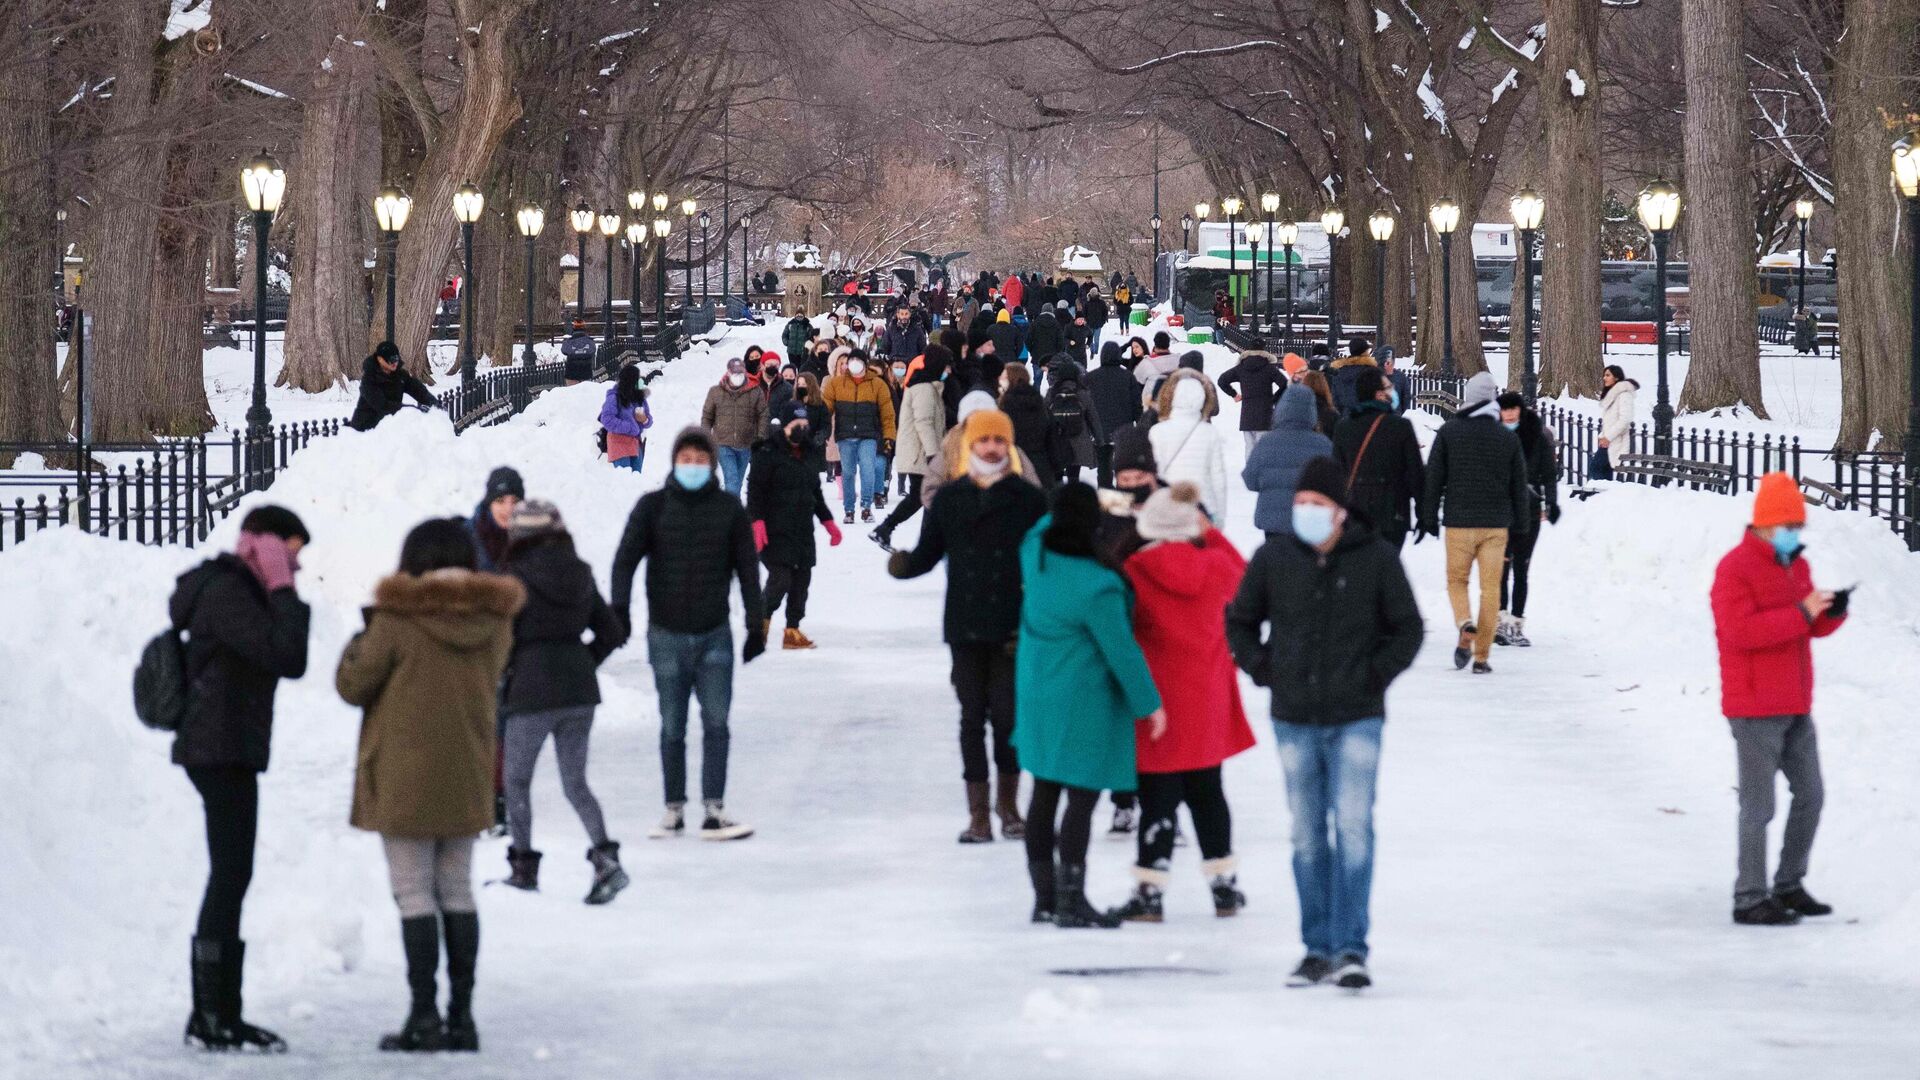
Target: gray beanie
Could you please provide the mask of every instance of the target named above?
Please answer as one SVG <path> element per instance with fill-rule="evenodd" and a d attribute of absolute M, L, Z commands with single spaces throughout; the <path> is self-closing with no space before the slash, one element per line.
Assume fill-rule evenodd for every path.
<path fill-rule="evenodd" d="M 1139 536 L 1150 541 L 1189 541 L 1197 539 L 1205 533 L 1206 521 L 1199 509 L 1199 489 L 1191 481 L 1181 481 L 1169 487 L 1154 491 L 1134 517 Z"/>

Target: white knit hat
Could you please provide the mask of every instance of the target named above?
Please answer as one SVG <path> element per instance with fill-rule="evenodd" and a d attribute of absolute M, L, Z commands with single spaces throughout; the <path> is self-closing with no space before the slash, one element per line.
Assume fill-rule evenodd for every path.
<path fill-rule="evenodd" d="M 974 390 L 964 394 L 957 407 L 957 423 L 963 424 L 972 413 L 985 409 L 994 409 L 999 406 L 991 394 L 981 390 Z"/>
<path fill-rule="evenodd" d="M 1148 498 L 1134 518 L 1140 536 L 1147 541 L 1189 541 L 1197 539 L 1205 533 L 1206 521 L 1199 509 L 1200 493 L 1196 485 L 1188 481 L 1182 481 L 1156 491 Z"/>

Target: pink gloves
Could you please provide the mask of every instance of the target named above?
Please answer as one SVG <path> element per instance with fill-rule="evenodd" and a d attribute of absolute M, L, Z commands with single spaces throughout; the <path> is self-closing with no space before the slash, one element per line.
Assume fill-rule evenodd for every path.
<path fill-rule="evenodd" d="M 830 546 L 837 546 L 843 541 L 843 536 L 839 526 L 830 518 L 823 522 L 824 527 L 830 538 Z"/>
<path fill-rule="evenodd" d="M 242 532 L 234 553 L 248 568 L 268 593 L 293 586 L 295 572 L 298 567 L 296 556 L 288 548 L 285 540 L 273 534 Z"/>
<path fill-rule="evenodd" d="M 756 520 L 751 523 L 755 542 L 756 552 L 762 551 L 766 548 L 768 541 L 767 529 L 764 520 Z"/>

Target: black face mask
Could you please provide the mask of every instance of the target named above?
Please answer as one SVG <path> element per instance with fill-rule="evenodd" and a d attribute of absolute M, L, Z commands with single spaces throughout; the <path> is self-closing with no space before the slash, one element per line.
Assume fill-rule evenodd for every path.
<path fill-rule="evenodd" d="M 1153 483 L 1129 487 L 1122 487 L 1118 489 L 1130 495 L 1136 506 L 1142 505 L 1158 488 Z"/>

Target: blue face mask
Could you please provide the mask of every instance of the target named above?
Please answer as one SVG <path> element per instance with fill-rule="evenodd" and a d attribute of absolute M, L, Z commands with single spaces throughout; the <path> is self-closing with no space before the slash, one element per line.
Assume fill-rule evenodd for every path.
<path fill-rule="evenodd" d="M 1796 527 L 1783 527 L 1775 528 L 1770 538 L 1770 542 L 1780 559 L 1788 559 L 1801 548 L 1801 530 Z"/>
<path fill-rule="evenodd" d="M 1325 543 L 1333 534 L 1335 526 L 1335 508 L 1317 504 L 1296 504 L 1292 507 L 1291 523 L 1294 534 L 1302 541 L 1311 546 L 1318 546 Z"/>
<path fill-rule="evenodd" d="M 1400 407 L 1401 398 L 1397 388 L 1390 389 L 1390 403 L 1392 408 L 1397 411 Z"/>
<path fill-rule="evenodd" d="M 688 491 L 698 491 L 709 483 L 713 474 L 712 466 L 704 464 L 684 464 L 676 463 L 673 468 L 673 477 L 678 484 Z"/>
<path fill-rule="evenodd" d="M 1503 426 L 1510 431 L 1516 431 L 1519 425 L 1519 421 L 1509 422 L 1502 421 Z"/>

